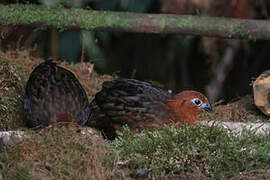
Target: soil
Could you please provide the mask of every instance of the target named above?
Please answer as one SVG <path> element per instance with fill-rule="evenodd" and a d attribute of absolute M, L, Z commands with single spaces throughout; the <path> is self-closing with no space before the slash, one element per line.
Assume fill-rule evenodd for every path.
<path fill-rule="evenodd" d="M 225 103 L 223 102 L 214 104 L 213 110 L 214 112 L 210 115 L 221 121 L 225 121 L 244 122 L 269 122 L 270 120 L 267 116 L 266 116 L 255 106 L 252 95 L 245 95 L 247 96 L 240 97 L 229 102 Z"/>
<path fill-rule="evenodd" d="M 270 170 L 268 169 L 264 170 L 266 169 L 257 169 L 259 170 L 255 170 L 247 172 L 243 172 L 238 175 L 235 176 L 230 179 L 232 180 L 268 180 L 270 176 Z"/>

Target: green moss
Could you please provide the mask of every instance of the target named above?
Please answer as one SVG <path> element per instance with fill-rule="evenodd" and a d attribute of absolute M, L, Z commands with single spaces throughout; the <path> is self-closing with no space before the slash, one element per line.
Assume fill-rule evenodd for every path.
<path fill-rule="evenodd" d="M 62 7 L 52 7 L 33 5 L 12 4 L 7 6 L 0 5 L 0 10 L 1 14 L 3 14 L 1 18 L 4 19 L 5 24 L 3 25 L 8 25 L 15 24 L 20 21 L 20 24 L 31 25 L 37 24 L 41 22 L 47 26 L 56 28 L 61 31 L 65 30 L 66 27 L 72 28 L 82 28 L 88 30 L 92 30 L 98 26 L 104 25 L 114 26 L 112 25 L 122 26 L 127 25 L 127 22 L 122 18 L 116 15 L 112 15 L 108 16 L 106 12 L 99 12 L 86 10 L 75 8 L 69 9 L 65 9 Z"/>
<path fill-rule="evenodd" d="M 163 30 L 166 26 L 167 22 L 166 24 L 166 19 L 165 19 L 162 17 L 159 18 L 157 23 L 159 24 L 161 30 L 162 29 Z"/>
<path fill-rule="evenodd" d="M 180 27 L 186 26 L 184 27 L 188 26 L 191 27 L 193 24 L 194 23 L 193 20 L 192 16 L 187 16 L 187 17 L 180 20 L 177 25 Z"/>
<path fill-rule="evenodd" d="M 236 36 L 234 35 L 238 35 L 242 38 L 247 37 L 251 36 L 250 35 L 249 29 L 248 31 L 242 24 L 232 24 L 229 28 L 229 36 L 230 38 Z"/>
<path fill-rule="evenodd" d="M 252 132 L 248 131 L 244 131 L 241 135 L 237 135 L 230 133 L 226 130 L 215 126 L 209 127 L 193 127 L 183 126 L 182 128 L 172 127 L 165 127 L 159 131 L 143 131 L 141 134 L 133 135 L 127 127 L 125 129 L 123 133 L 119 133 L 119 137 L 113 143 L 113 147 L 119 149 L 121 161 L 128 162 L 127 166 L 136 174 L 136 169 L 145 169 L 148 173 L 148 177 L 159 177 L 159 179 L 165 179 L 173 174 L 183 174 L 194 171 L 199 172 L 206 177 L 212 177 L 216 179 L 227 179 L 243 171 L 249 171 L 264 168 L 269 168 L 269 163 L 270 159 L 269 152 L 269 134 L 264 136 L 260 135 L 256 135 Z"/>

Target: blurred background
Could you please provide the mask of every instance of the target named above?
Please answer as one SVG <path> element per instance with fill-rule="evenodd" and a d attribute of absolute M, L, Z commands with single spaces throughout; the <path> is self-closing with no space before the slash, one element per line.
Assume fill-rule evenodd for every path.
<path fill-rule="evenodd" d="M 17 27 L 9 28 L 0 26 L 0 29 L 4 36 L 0 40 L 0 50 L 5 51 L 17 49 L 24 50 L 29 50 L 33 56 L 41 57 L 45 59 L 51 58 L 64 60 L 74 63 L 82 61 L 89 61 L 95 64 L 95 70 L 100 73 L 107 74 L 116 74 L 122 77 L 131 78 L 148 81 L 153 81 L 159 84 L 164 88 L 177 92 L 187 89 L 192 89 L 200 91 L 206 94 L 213 102 L 220 99 L 229 100 L 243 95 L 252 93 L 252 81 L 265 70 L 270 69 L 270 45 L 269 41 L 261 41 L 233 40 L 203 37 L 199 36 L 165 35 L 126 33 L 93 32 L 85 31 L 69 31 L 59 32 L 55 29 L 37 30 L 27 27 Z M 60 5 L 66 8 L 78 8 L 98 10 L 149 13 L 190 14 L 194 15 L 227 17 L 251 19 L 268 19 L 270 11 L 270 1 L 256 0 L 139 0 L 34 0 L 30 1 L 22 0 L 2 0 L 0 4 L 23 3 L 29 3 L 56 6 Z"/>

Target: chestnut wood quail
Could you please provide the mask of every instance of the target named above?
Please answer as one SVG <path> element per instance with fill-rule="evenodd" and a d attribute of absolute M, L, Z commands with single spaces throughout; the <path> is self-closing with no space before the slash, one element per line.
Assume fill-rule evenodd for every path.
<path fill-rule="evenodd" d="M 90 112 L 88 105 L 88 99 L 85 91 L 78 80 L 73 73 L 61 67 L 57 66 L 55 62 L 49 61 L 45 61 L 37 66 L 33 71 L 30 76 L 25 89 L 24 109 L 26 118 L 26 122 L 29 127 L 42 127 L 47 126 L 53 123 L 64 122 L 68 122 L 77 123 L 80 125 L 85 125 L 89 116 Z"/>
<path fill-rule="evenodd" d="M 95 127 L 101 130 L 107 138 L 112 139 L 116 136 L 115 130 L 122 130 L 122 126 L 126 124 L 129 126 L 132 132 L 137 132 L 147 127 L 158 126 L 178 122 L 184 122 L 190 125 L 195 123 L 199 116 L 204 111 L 211 111 L 212 108 L 207 99 L 203 94 L 195 91 L 183 91 L 178 94 L 171 94 L 168 92 L 149 83 L 131 79 L 115 79 L 117 80 L 108 81 L 103 83 L 102 90 L 96 94 L 94 99 L 89 105 L 91 113 L 87 125 Z"/>

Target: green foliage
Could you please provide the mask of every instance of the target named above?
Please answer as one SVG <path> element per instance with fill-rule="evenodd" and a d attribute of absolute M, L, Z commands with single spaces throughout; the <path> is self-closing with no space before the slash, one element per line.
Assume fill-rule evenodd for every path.
<path fill-rule="evenodd" d="M 182 128 L 172 127 L 165 127 L 159 131 L 144 131 L 140 134 L 133 135 L 126 126 L 123 133 L 119 133 L 119 137 L 111 144 L 120 151 L 121 160 L 128 161 L 127 166 L 135 171 L 137 169 L 146 169 L 149 173 L 149 177 L 160 177 L 164 174 L 170 174 L 174 173 L 178 174 L 182 174 L 186 172 L 191 172 L 195 169 L 199 169 L 204 175 L 220 179 L 226 179 L 240 172 L 269 167 L 270 158 L 269 154 L 270 150 L 269 145 L 269 134 L 262 136 L 257 135 L 253 132 L 247 131 L 237 135 L 229 132 L 223 128 L 219 128 L 214 126 L 210 127 L 196 127 L 192 128 L 184 125 Z"/>

